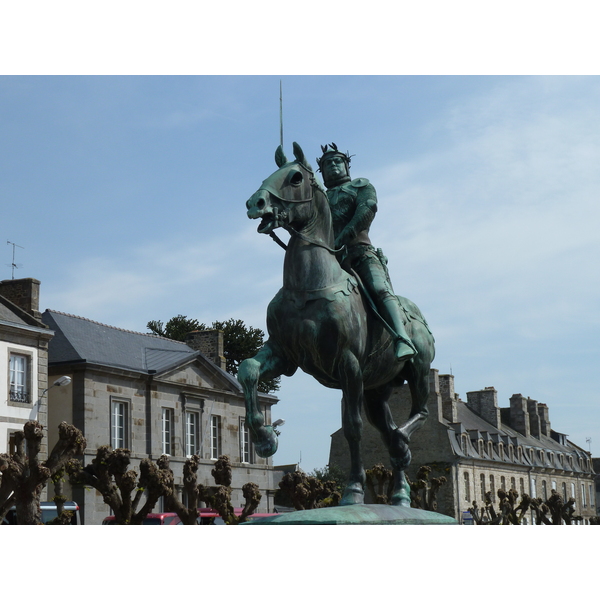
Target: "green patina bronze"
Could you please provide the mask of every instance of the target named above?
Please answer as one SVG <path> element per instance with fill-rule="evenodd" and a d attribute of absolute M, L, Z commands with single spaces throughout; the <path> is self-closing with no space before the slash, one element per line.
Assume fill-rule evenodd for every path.
<path fill-rule="evenodd" d="M 274 516 L 257 519 L 243 523 L 243 525 L 453 525 L 457 524 L 456 520 L 443 514 L 407 507 L 378 504 L 356 505 L 349 506 L 322 508 L 284 513 Z"/>
<path fill-rule="evenodd" d="M 257 453 L 265 458 L 277 451 L 277 437 L 271 425 L 266 424 L 257 399 L 257 384 L 260 379 L 270 379 L 281 375 L 292 376 L 299 367 L 325 386 L 342 390 L 342 426 L 349 445 L 351 470 L 341 505 L 364 504 L 365 473 L 360 450 L 362 425 L 361 405 L 372 424 L 379 430 L 390 454 L 394 480 L 392 505 L 410 507 L 410 495 L 404 472 L 410 461 L 409 439 L 421 427 L 427 417 L 430 365 L 434 357 L 434 339 L 418 307 L 408 299 L 394 295 L 382 253 L 373 248 L 367 234 L 376 209 L 375 189 L 366 179 L 351 180 L 349 176 L 349 156 L 338 152 L 334 145 L 323 147 L 323 155 L 319 162 L 328 192 L 320 186 L 299 145 L 294 143 L 294 161 L 288 162 L 280 145 L 275 154 L 278 170 L 268 177 L 247 203 L 248 218 L 262 220 L 257 231 L 275 237 L 275 229 L 282 227 L 291 234 L 284 261 L 283 286 L 267 308 L 268 340 L 258 354 L 240 365 L 238 379 L 244 390 L 246 405 L 246 419 Z M 410 386 L 412 400 L 408 421 L 397 427 L 392 418 L 388 403 L 393 387 L 406 383 Z"/>

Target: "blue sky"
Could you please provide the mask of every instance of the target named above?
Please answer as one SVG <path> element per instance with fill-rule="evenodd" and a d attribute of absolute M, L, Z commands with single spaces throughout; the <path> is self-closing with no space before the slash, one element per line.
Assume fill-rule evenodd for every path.
<path fill-rule="evenodd" d="M 333 142 L 353 154 L 352 176 L 369 178 L 378 191 L 379 211 L 372 228 L 372 241 L 386 252 L 396 292 L 411 298 L 421 307 L 437 339 L 435 367 L 442 373 L 454 372 L 457 391 L 464 401 L 468 391 L 495 386 L 502 407 L 515 392 L 548 404 L 552 426 L 586 449 L 590 437 L 595 455 L 600 443 L 600 400 L 597 386 L 600 279 L 595 263 L 600 249 L 598 191 L 600 187 L 600 78 L 586 76 L 257 76 L 0 76 L 0 242 L 4 246 L 0 278 L 11 278 L 12 247 L 6 241 L 18 243 L 16 277 L 34 277 L 42 281 L 41 306 L 143 333 L 147 322 L 183 314 L 207 323 L 232 317 L 264 330 L 266 306 L 281 285 L 283 252 L 246 217 L 245 202 L 275 167 L 273 155 L 279 140 L 279 81 L 284 90 L 284 144 L 290 156 L 292 140 L 299 142 L 314 165 L 322 144 Z M 301 374 L 283 380 L 273 418 L 285 418 L 275 463 L 299 462 L 308 471 L 328 462 L 329 436 L 340 427 L 340 396 Z"/>

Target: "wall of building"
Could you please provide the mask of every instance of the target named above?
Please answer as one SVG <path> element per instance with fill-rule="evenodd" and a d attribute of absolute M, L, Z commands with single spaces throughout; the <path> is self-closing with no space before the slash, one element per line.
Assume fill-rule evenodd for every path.
<path fill-rule="evenodd" d="M 82 431 L 87 441 L 83 464 L 88 464 L 94 459 L 98 447 L 111 444 L 111 401 L 125 402 L 128 407 L 128 446 L 131 451 L 131 467 L 136 469 L 143 458 L 148 457 L 155 460 L 163 454 L 162 441 L 162 408 L 173 410 L 173 430 L 170 466 L 174 473 L 176 486 L 181 487 L 183 483 L 183 466 L 186 460 L 185 449 L 184 413 L 186 405 L 200 413 L 200 449 L 201 463 L 198 473 L 198 483 L 207 486 L 215 486 L 211 472 L 216 461 L 211 458 L 210 437 L 210 419 L 213 414 L 221 417 L 221 455 L 228 455 L 232 464 L 232 504 L 237 507 L 245 505 L 241 487 L 248 482 L 257 483 L 263 496 L 258 511 L 263 512 L 273 511 L 272 495 L 266 492 L 273 489 L 272 466 L 271 459 L 263 459 L 253 454 L 250 463 L 242 463 L 240 453 L 240 427 L 245 415 L 245 405 L 242 397 L 238 394 L 209 387 L 200 370 L 194 364 L 162 378 L 143 376 L 136 377 L 116 369 L 90 368 L 62 372 L 54 366 L 51 380 L 66 373 L 73 378 L 72 386 L 51 389 L 52 429 L 56 431 L 61 419 L 71 422 Z M 67 494 L 80 505 L 84 524 L 100 524 L 110 510 L 96 490 L 68 489 Z M 268 423 L 271 418 L 270 404 L 266 403 L 263 408 Z M 49 490 L 49 498 L 54 492 Z"/>

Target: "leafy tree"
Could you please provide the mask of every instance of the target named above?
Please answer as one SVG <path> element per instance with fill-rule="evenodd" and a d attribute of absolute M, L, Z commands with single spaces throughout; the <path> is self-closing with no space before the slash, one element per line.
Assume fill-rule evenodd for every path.
<path fill-rule="evenodd" d="M 260 329 L 248 326 L 241 320 L 232 318 L 226 321 L 215 321 L 209 326 L 194 319 L 189 319 L 185 316 L 179 315 L 172 318 L 165 324 L 161 321 L 148 321 L 147 328 L 152 332 L 163 337 L 180 341 L 185 341 L 187 334 L 196 331 L 204 331 L 210 329 L 223 330 L 224 354 L 227 372 L 235 376 L 242 361 L 257 354 L 264 343 L 264 332 Z M 280 377 L 275 379 L 260 381 L 258 385 L 258 391 L 265 393 L 270 393 L 278 390 L 280 386 Z"/>

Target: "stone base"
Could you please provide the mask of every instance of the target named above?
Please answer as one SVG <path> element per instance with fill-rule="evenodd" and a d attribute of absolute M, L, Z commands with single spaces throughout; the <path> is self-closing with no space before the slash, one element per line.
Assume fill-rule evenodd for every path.
<path fill-rule="evenodd" d="M 265 517 L 241 524 L 245 525 L 454 525 L 458 524 L 456 520 L 448 516 L 433 512 L 418 509 L 378 504 L 339 506 L 291 512 L 269 517 Z"/>

